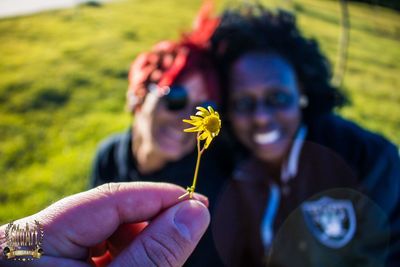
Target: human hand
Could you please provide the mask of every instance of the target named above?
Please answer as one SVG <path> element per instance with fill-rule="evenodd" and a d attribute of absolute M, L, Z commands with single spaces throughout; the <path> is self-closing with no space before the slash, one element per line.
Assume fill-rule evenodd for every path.
<path fill-rule="evenodd" d="M 0 266 L 71 266 L 84 267 L 91 266 L 88 262 L 90 248 L 95 247 L 111 236 L 121 224 L 149 221 L 148 226 L 111 262 L 110 266 L 182 266 L 192 252 L 207 228 L 210 218 L 207 208 L 208 202 L 206 197 L 196 194 L 196 200 L 179 201 L 178 197 L 186 191 L 182 188 L 171 184 L 135 182 L 129 183 L 107 184 L 88 191 L 64 198 L 38 213 L 14 222 L 20 225 L 38 220 L 44 228 L 44 238 L 42 246 L 44 254 L 40 259 L 29 262 L 21 262 L 5 260 L 0 260 Z M 4 236 L 6 225 L 2 225 L 0 229 L 0 236 Z M 0 244 L 2 250 L 5 244 Z"/>

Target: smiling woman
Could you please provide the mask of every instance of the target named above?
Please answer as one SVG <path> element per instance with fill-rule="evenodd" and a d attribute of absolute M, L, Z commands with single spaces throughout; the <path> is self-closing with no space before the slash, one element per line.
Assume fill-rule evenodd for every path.
<path fill-rule="evenodd" d="M 225 101 L 223 118 L 228 118 L 224 125 L 230 127 L 235 149 L 236 160 L 232 178 L 219 200 L 212 224 L 214 236 L 218 251 L 227 266 L 357 266 L 399 266 L 400 223 L 400 160 L 397 148 L 382 136 L 370 132 L 334 114 L 333 110 L 344 103 L 345 98 L 339 89 L 330 84 L 330 66 L 315 41 L 302 36 L 292 14 L 282 11 L 274 12 L 257 5 L 244 5 L 236 9 L 226 11 L 212 39 L 214 49 L 224 76 Z"/>
<path fill-rule="evenodd" d="M 232 96 L 230 102 L 230 107 L 229 118 L 236 136 L 243 144 L 261 159 L 274 165 L 279 169 L 300 125 L 301 121 L 300 98 L 300 91 L 297 82 L 296 75 L 291 65 L 283 58 L 277 54 L 255 53 L 250 53 L 243 56 L 234 63 L 231 70 L 231 74 Z"/>

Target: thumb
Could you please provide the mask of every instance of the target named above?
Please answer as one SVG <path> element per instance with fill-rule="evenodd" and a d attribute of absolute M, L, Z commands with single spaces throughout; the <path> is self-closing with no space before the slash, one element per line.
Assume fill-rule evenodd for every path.
<path fill-rule="evenodd" d="M 128 248 L 127 248 L 114 260 L 110 266 L 164 266 L 177 267 L 183 265 L 192 252 L 209 225 L 210 217 L 208 210 L 201 202 L 194 200 L 187 200 L 179 203 L 165 211 L 153 220 L 141 233 Z"/>

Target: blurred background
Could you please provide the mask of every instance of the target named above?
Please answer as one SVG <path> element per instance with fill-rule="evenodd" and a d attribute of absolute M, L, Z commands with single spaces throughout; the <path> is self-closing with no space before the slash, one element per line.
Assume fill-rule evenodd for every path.
<path fill-rule="evenodd" d="M 0 0 L 0 224 L 34 213 L 64 196 L 87 189 L 90 166 L 97 144 L 109 134 L 127 129 L 131 120 L 130 116 L 124 109 L 128 70 L 131 62 L 138 53 L 148 49 L 158 40 L 176 38 L 180 33 L 190 29 L 192 21 L 201 4 L 202 0 L 170 0 L 60 1 Z M 346 117 L 354 120 L 369 129 L 385 136 L 399 146 L 400 139 L 400 2 L 388 0 L 345 1 L 333 0 L 266 0 L 261 2 L 269 6 L 287 9 L 297 14 L 300 27 L 305 34 L 318 40 L 322 49 L 327 54 L 337 74 L 345 70 L 341 85 L 351 100 L 349 105 L 337 111 Z M 221 1 L 216 1 L 218 11 L 227 6 L 247 1 Z M 343 15 L 343 3 L 347 6 L 347 19 Z"/>

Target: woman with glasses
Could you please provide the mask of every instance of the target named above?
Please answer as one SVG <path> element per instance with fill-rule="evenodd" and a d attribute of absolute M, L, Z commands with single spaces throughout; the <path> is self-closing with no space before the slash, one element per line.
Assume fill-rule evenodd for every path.
<path fill-rule="evenodd" d="M 197 156 L 195 151 L 196 139 L 193 134 L 184 133 L 182 129 L 187 128 L 181 120 L 194 115 L 196 106 L 215 106 L 220 100 L 218 76 L 211 56 L 207 48 L 208 41 L 216 22 L 210 19 L 203 19 L 197 29 L 177 42 L 171 41 L 164 41 L 157 44 L 150 51 L 139 55 L 132 64 L 129 73 L 129 85 L 127 93 L 127 106 L 133 117 L 132 126 L 124 133 L 113 136 L 104 141 L 100 146 L 94 161 L 91 184 L 92 187 L 111 182 L 141 181 L 166 182 L 177 184 L 185 187 L 191 184 Z M 215 198 L 223 182 L 224 177 L 228 177 L 229 167 L 227 166 L 229 157 L 220 155 L 221 150 L 217 141 L 208 150 L 202 161 L 199 172 L 200 181 L 197 188 L 198 192 L 206 195 L 210 200 L 210 209 L 212 209 Z M 221 266 L 212 243 L 210 234 L 207 232 L 193 254 L 188 261 L 187 266 Z"/>
<path fill-rule="evenodd" d="M 384 266 L 388 257 L 389 241 L 391 248 L 388 263 L 399 266 L 400 201 L 400 162 L 397 148 L 381 136 L 367 131 L 333 113 L 333 109 L 345 103 L 345 98 L 338 89 L 331 85 L 329 64 L 319 49 L 316 42 L 302 36 L 296 25 L 294 16 L 282 11 L 274 13 L 259 6 L 246 5 L 236 10 L 227 10 L 221 18 L 221 22 L 212 38 L 213 48 L 220 64 L 225 86 L 223 112 L 225 130 L 229 128 L 235 141 L 233 146 L 236 159 L 233 177 L 219 203 L 212 222 L 214 235 L 219 253 L 227 266 Z"/>

